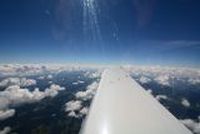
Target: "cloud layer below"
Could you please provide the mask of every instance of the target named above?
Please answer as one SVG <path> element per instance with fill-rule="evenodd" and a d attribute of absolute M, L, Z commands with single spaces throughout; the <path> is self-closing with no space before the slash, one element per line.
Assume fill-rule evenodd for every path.
<path fill-rule="evenodd" d="M 51 86 L 43 91 L 41 91 L 37 88 L 34 89 L 34 91 L 29 91 L 29 89 L 25 88 L 20 88 L 20 86 L 19 85 L 15 85 L 7 87 L 5 90 L 0 92 L 0 120 L 3 120 L 12 116 L 15 114 L 15 110 L 13 109 L 9 109 L 9 107 L 20 105 L 26 103 L 31 103 L 39 101 L 45 98 L 46 97 L 53 97 L 57 95 L 59 91 L 61 91 L 65 89 L 64 87 L 60 87 L 59 85 L 52 84 Z"/>
<path fill-rule="evenodd" d="M 196 134 L 200 134 L 200 117 L 199 115 L 198 121 L 190 120 L 192 119 L 187 119 L 181 120 L 181 122 Z"/>
<path fill-rule="evenodd" d="M 86 91 L 82 91 L 78 92 L 75 94 L 75 99 L 77 100 L 72 100 L 66 103 L 65 106 L 65 111 L 69 114 L 67 115 L 71 117 L 78 118 L 83 117 L 85 114 L 86 116 L 89 110 L 88 106 L 85 106 L 84 103 L 86 101 L 91 101 L 91 100 L 94 96 L 98 87 L 99 83 L 95 81 L 96 82 L 94 82 L 86 88 Z"/>

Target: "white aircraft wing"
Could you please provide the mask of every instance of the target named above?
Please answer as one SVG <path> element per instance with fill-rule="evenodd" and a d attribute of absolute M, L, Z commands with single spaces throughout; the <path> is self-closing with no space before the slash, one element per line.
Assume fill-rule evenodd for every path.
<path fill-rule="evenodd" d="M 182 124 L 166 109 L 155 99 L 148 93 L 125 72 L 121 69 L 111 69 L 109 70 L 105 70 L 102 76 L 99 87 L 97 91 L 96 95 L 93 100 L 90 110 L 85 122 L 84 122 L 80 133 L 83 134 L 193 134 Z"/>

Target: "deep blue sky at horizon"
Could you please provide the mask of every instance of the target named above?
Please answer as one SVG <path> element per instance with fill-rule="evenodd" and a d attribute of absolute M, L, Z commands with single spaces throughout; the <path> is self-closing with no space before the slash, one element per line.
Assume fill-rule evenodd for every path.
<path fill-rule="evenodd" d="M 84 5 L 85 0 L 0 0 L 0 63 L 68 63 L 78 62 L 82 63 L 123 64 L 121 63 L 131 64 L 143 64 L 152 65 L 156 64 L 163 65 L 175 65 L 200 66 L 200 0 L 90 0 Z"/>

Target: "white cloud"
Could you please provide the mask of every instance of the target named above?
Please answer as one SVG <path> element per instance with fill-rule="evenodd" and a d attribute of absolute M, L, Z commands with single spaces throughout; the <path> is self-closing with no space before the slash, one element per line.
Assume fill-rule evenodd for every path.
<path fill-rule="evenodd" d="M 78 85 L 80 83 L 76 82 L 72 82 L 72 85 Z"/>
<path fill-rule="evenodd" d="M 79 116 L 73 111 L 72 111 L 68 113 L 69 118 L 70 117 L 79 118 Z"/>
<path fill-rule="evenodd" d="M 66 106 L 65 111 L 68 112 L 77 111 L 81 109 L 82 107 L 82 102 L 80 101 L 75 101 L 73 100 L 68 102 L 64 105 Z"/>
<path fill-rule="evenodd" d="M 77 97 L 75 98 L 86 101 L 92 99 L 95 94 L 98 87 L 98 83 L 97 82 L 93 82 L 92 84 L 87 87 L 86 91 L 83 91 L 77 92 L 75 96 Z"/>
<path fill-rule="evenodd" d="M 39 100 L 40 97 L 42 98 L 44 98 L 40 96 L 42 96 L 43 96 L 42 92 L 41 92 L 37 89 L 36 89 L 33 91 L 32 92 L 25 88 L 21 88 L 17 85 L 13 85 L 15 86 L 9 86 L 8 89 L 7 87 L 5 91 L 0 92 L 0 96 L 5 98 L 8 99 L 10 104 L 19 104 L 27 102 L 31 102 L 34 101 Z"/>
<path fill-rule="evenodd" d="M 52 81 L 47 82 L 50 84 L 51 84 L 54 82 Z"/>
<path fill-rule="evenodd" d="M 141 76 L 139 80 L 139 82 L 142 82 L 140 83 L 145 84 L 151 82 L 151 79 L 147 78 L 149 77 Z"/>
<path fill-rule="evenodd" d="M 52 79 L 53 77 L 53 75 L 49 74 L 47 77 L 47 79 Z"/>
<path fill-rule="evenodd" d="M 79 80 L 76 82 L 71 83 L 74 85 L 82 84 L 86 82 Z"/>
<path fill-rule="evenodd" d="M 14 73 L 16 71 L 12 68 L 14 67 L 10 65 L 4 65 L 0 66 L 0 71 L 1 73 L 0 74 L 3 75 L 9 75 Z"/>
<path fill-rule="evenodd" d="M 11 130 L 11 128 L 10 127 L 6 127 L 2 130 L 0 130 L 0 134 L 8 134 Z"/>
<path fill-rule="evenodd" d="M 86 83 L 83 81 L 79 80 L 78 82 L 81 84 Z"/>
<path fill-rule="evenodd" d="M 83 107 L 82 102 L 85 101 L 89 100 L 93 98 L 95 94 L 99 84 L 95 81 L 86 88 L 86 91 L 81 91 L 76 93 L 76 95 L 75 95 L 77 100 L 73 100 L 66 103 L 65 106 L 65 111 L 68 112 L 68 116 L 71 117 L 78 118 L 82 117 L 87 114 L 89 110 L 88 107 Z"/>
<path fill-rule="evenodd" d="M 183 119 L 185 120 L 180 120 L 181 122 L 193 132 L 196 134 L 200 134 L 200 119 L 197 121 L 196 121 L 189 119 Z"/>
<path fill-rule="evenodd" d="M 187 80 L 189 81 L 188 82 L 193 85 L 200 84 L 200 78 L 191 78 Z"/>
<path fill-rule="evenodd" d="M 97 70 L 94 72 L 87 71 L 84 75 L 85 77 L 94 78 L 99 78 L 101 76 L 102 72 L 102 70 Z"/>
<path fill-rule="evenodd" d="M 53 84 L 49 87 L 51 88 L 47 88 L 44 93 L 46 95 L 44 96 L 49 96 L 53 97 L 57 95 L 59 90 L 60 91 L 65 90 L 65 88 L 63 87 L 59 87 L 61 86 Z"/>
<path fill-rule="evenodd" d="M 13 64 L 9 64 L 7 65 L 1 65 L 0 68 L 0 74 L 4 76 L 16 75 L 18 76 L 33 75 L 42 73 L 48 69 L 44 66 L 40 65 L 25 65 Z"/>
<path fill-rule="evenodd" d="M 148 94 L 152 95 L 153 91 L 151 89 L 147 89 L 149 90 L 146 90 Z"/>
<path fill-rule="evenodd" d="M 100 71 L 98 70 L 101 70 L 105 67 L 96 65 L 91 65 L 71 64 L 36 64 L 9 64 L 7 65 L 0 65 L 0 76 L 22 76 L 39 75 L 43 75 L 47 73 L 59 73 L 63 71 L 78 71 L 83 70 L 83 71 L 93 70 L 97 70 L 97 73 L 92 74 L 90 73 L 89 76 L 94 77 L 98 77 Z M 92 71 L 88 71 L 90 72 Z"/>
<path fill-rule="evenodd" d="M 15 114 L 15 110 L 13 109 L 9 109 L 5 110 L 0 110 L 0 121 L 3 120 L 7 119 L 7 118 L 11 117 Z"/>
<path fill-rule="evenodd" d="M 0 94 L 0 111 L 2 109 L 6 109 L 10 103 L 10 101 L 5 97 L 1 95 Z M 1 94 L 1 91 L 0 93 Z"/>
<path fill-rule="evenodd" d="M 162 100 L 167 100 L 169 98 L 165 95 L 163 95 L 159 94 L 161 95 L 157 95 L 156 94 L 155 99 L 159 101 Z M 154 97 L 152 93 L 154 92 L 150 89 L 148 89 L 147 92 L 148 93 Z"/>
<path fill-rule="evenodd" d="M 157 77 L 154 79 L 157 83 L 158 83 L 165 86 L 170 86 L 170 81 L 169 83 L 170 77 L 169 75 L 161 75 Z"/>
<path fill-rule="evenodd" d="M 190 107 L 190 102 L 186 99 L 184 97 L 181 101 L 181 104 L 185 107 Z"/>
<path fill-rule="evenodd" d="M 36 80 L 32 79 L 23 78 L 19 78 L 15 77 L 16 78 L 7 78 L 1 81 L 0 83 L 0 87 L 6 87 L 14 85 L 17 85 L 21 87 L 28 87 L 26 86 L 36 85 Z"/>
<path fill-rule="evenodd" d="M 165 100 L 169 98 L 165 95 L 158 95 L 155 97 L 158 101 L 163 100 Z"/>
<path fill-rule="evenodd" d="M 29 91 L 29 89 L 24 88 L 20 88 L 20 87 L 16 85 L 14 86 L 10 86 L 4 91 L 0 92 L 0 98 L 2 98 L 2 96 L 5 100 L 5 98 L 10 101 L 10 104 L 17 104 L 33 102 L 37 101 L 49 96 L 51 97 L 55 97 L 53 96 L 57 95 L 58 91 L 64 90 L 66 88 L 62 87 L 59 87 L 61 86 L 53 84 L 49 87 L 51 88 L 48 88 L 43 91 L 39 91 L 39 89 L 37 88 L 33 91 Z"/>
<path fill-rule="evenodd" d="M 133 66 L 129 65 L 124 67 L 130 74 L 136 78 L 143 76 L 144 76 L 156 81 L 157 82 L 162 85 L 168 86 L 172 86 L 173 82 L 171 81 L 175 80 L 179 81 L 184 82 L 187 84 L 199 84 L 200 82 L 200 69 L 194 68 L 173 67 L 169 67 L 153 66 Z"/>
<path fill-rule="evenodd" d="M 156 94 L 155 99 L 159 101 L 162 100 L 167 100 L 169 98 L 165 95 L 157 95 Z M 150 89 L 148 89 L 147 92 L 148 93 L 154 97 L 152 93 L 154 92 Z"/>
<path fill-rule="evenodd" d="M 42 80 L 46 77 L 43 76 L 39 76 L 38 79 Z"/>
<path fill-rule="evenodd" d="M 89 108 L 85 107 L 81 109 L 80 112 L 81 115 L 87 115 L 89 111 Z"/>
<path fill-rule="evenodd" d="M 65 88 L 58 85 L 52 84 L 51 86 L 43 91 L 39 91 L 39 89 L 37 88 L 33 91 L 29 91 L 29 89 L 24 88 L 20 88 L 18 85 L 10 86 L 3 91 L 0 92 L 0 110 L 2 115 L 5 114 L 9 114 L 13 113 L 14 115 L 14 111 L 4 111 L 4 110 L 9 108 L 9 106 L 14 106 L 26 103 L 31 103 L 39 101 L 45 98 L 46 97 L 53 97 L 57 95 L 59 91 L 64 90 Z"/>
<path fill-rule="evenodd" d="M 88 107 L 83 107 L 82 102 L 78 100 L 74 101 L 76 100 L 74 100 L 67 102 L 65 105 L 65 111 L 69 113 L 68 114 L 69 117 L 80 118 L 86 115 L 87 115 L 88 111 L 89 111 Z"/>
<path fill-rule="evenodd" d="M 36 80 L 32 79 L 21 78 L 20 86 L 23 87 L 27 86 L 36 85 Z"/>

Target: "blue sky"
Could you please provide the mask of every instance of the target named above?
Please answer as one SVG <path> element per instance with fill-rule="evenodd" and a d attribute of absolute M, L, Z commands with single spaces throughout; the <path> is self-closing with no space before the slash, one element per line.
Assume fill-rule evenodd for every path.
<path fill-rule="evenodd" d="M 84 6 L 84 0 L 7 0 L 0 0 L 0 63 L 75 63 L 73 62 L 88 63 L 115 64 L 147 64 L 153 65 L 157 64 L 166 65 L 173 65 L 200 66 L 200 15 L 199 0 L 111 0 L 90 0 L 89 6 Z"/>

